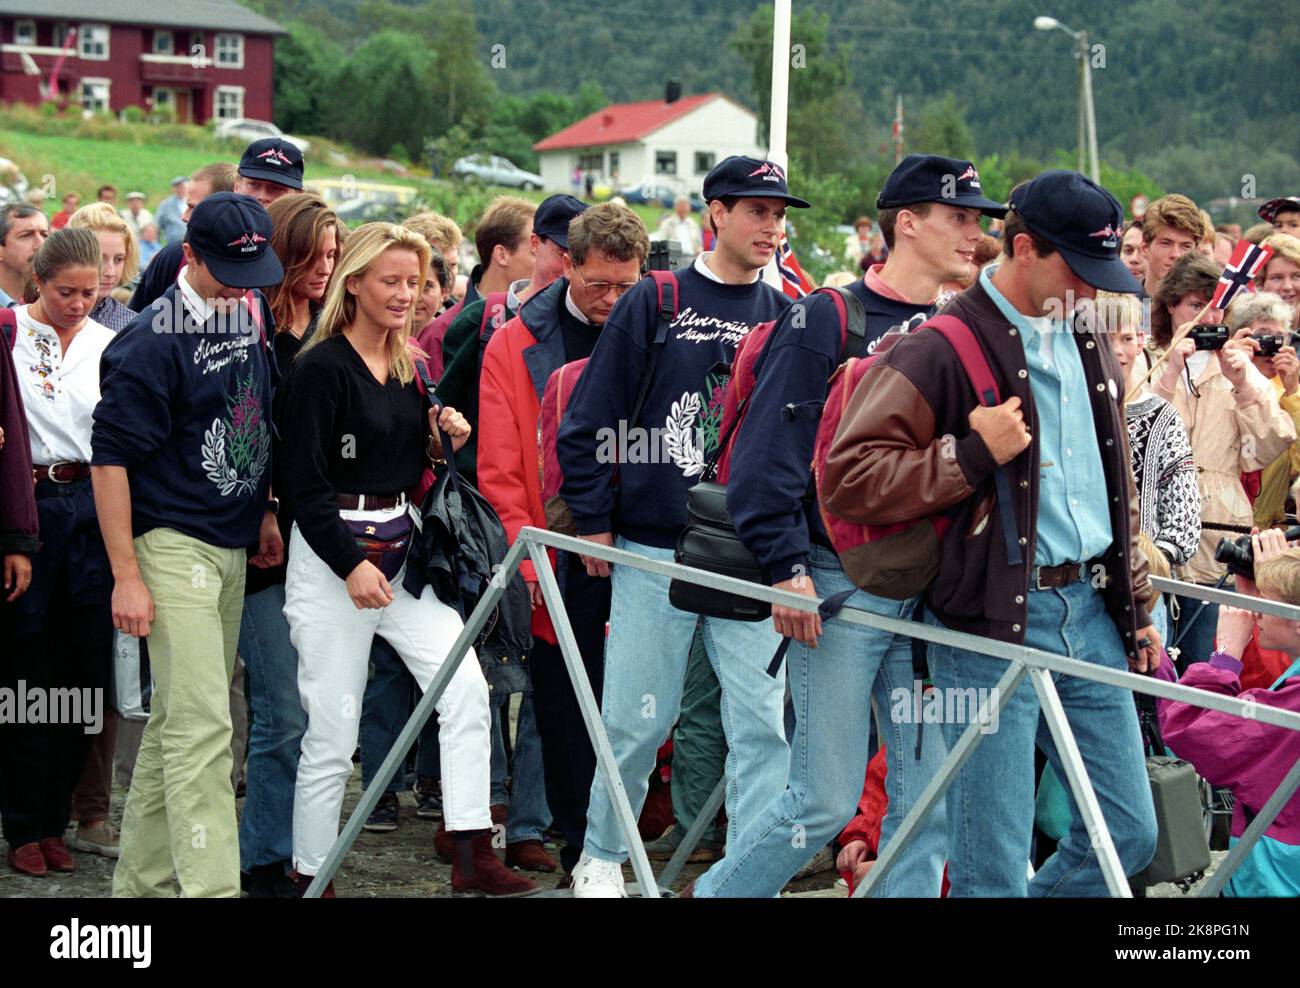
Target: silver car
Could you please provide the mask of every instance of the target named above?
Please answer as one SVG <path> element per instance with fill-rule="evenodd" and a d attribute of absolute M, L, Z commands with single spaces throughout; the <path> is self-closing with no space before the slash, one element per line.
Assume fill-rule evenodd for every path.
<path fill-rule="evenodd" d="M 280 138 L 296 146 L 305 155 L 310 149 L 310 142 L 305 139 L 283 133 L 277 126 L 270 122 L 246 118 L 224 120 L 216 126 L 214 133 L 215 137 L 237 140 L 250 143 L 254 141 L 269 138 Z"/>
<path fill-rule="evenodd" d="M 463 179 L 474 179 L 488 184 L 532 190 L 542 189 L 543 181 L 540 175 L 522 170 L 507 159 L 498 156 L 485 154 L 477 154 L 458 159 L 453 166 L 453 175 Z"/>

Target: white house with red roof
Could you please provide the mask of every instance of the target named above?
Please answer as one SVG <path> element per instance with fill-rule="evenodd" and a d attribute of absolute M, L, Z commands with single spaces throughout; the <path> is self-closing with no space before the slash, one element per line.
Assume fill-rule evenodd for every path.
<path fill-rule="evenodd" d="M 699 192 L 706 174 L 720 160 L 735 153 L 762 158 L 766 152 L 757 144 L 758 120 L 754 112 L 719 92 L 670 99 L 610 105 L 536 143 L 544 185 L 550 191 L 569 191 L 575 168 L 591 173 L 598 184 L 612 184 L 619 188 L 635 184 L 668 185 L 679 193 Z"/>

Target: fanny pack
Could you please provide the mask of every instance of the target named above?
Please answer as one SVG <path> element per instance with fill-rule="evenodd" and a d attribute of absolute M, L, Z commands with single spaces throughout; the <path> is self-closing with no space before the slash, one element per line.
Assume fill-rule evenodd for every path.
<path fill-rule="evenodd" d="M 400 515 L 385 521 L 366 519 L 343 519 L 367 561 L 378 568 L 387 580 L 393 581 L 401 570 L 410 547 L 413 523 L 408 511 L 403 511 Z"/>
<path fill-rule="evenodd" d="M 678 540 L 674 557 L 677 563 L 764 585 L 764 570 L 757 558 L 738 537 L 726 506 L 727 486 L 711 479 L 704 479 L 687 490 L 688 521 Z M 744 621 L 762 621 L 771 615 L 771 605 L 767 602 L 674 579 L 669 584 L 669 602 L 676 608 L 705 616 Z M 704 473 L 707 478 L 713 474 L 710 469 Z"/>

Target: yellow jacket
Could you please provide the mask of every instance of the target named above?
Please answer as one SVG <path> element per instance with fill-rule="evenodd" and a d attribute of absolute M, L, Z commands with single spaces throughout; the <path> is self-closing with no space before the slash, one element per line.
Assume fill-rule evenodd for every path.
<path fill-rule="evenodd" d="M 1254 504 L 1254 524 L 1262 529 L 1280 524 L 1284 521 L 1286 501 L 1292 483 L 1300 473 L 1300 443 L 1293 443 L 1286 454 L 1281 455 L 1262 471 L 1260 492 Z M 1300 393 L 1286 395 L 1280 377 L 1275 376 L 1271 381 L 1278 399 L 1279 407 L 1290 416 L 1300 434 Z"/>

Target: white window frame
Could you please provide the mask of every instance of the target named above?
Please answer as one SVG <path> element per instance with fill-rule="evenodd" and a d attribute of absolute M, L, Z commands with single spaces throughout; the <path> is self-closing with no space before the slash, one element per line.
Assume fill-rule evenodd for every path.
<path fill-rule="evenodd" d="M 175 55 L 175 33 L 169 29 L 155 29 L 153 33 L 152 54 L 161 55 Z M 159 41 L 165 38 L 167 43 L 165 47 L 160 47 Z"/>
<path fill-rule="evenodd" d="M 214 42 L 214 54 L 213 63 L 216 68 L 235 69 L 243 69 L 245 60 L 244 34 L 222 32 L 215 35 Z M 228 55 L 232 47 L 235 54 L 235 61 L 227 61 L 223 56 Z M 227 47 L 223 48 L 223 40 L 228 43 Z M 233 46 L 228 45 L 233 38 Z"/>
<path fill-rule="evenodd" d="M 22 19 L 14 22 L 14 44 L 25 47 L 35 47 L 37 43 L 37 35 L 36 22 L 32 19 Z M 26 34 L 26 39 L 22 36 Z"/>
<path fill-rule="evenodd" d="M 219 121 L 239 119 L 244 117 L 244 107 L 245 87 L 239 86 L 223 86 L 215 87 L 213 98 L 213 118 Z M 222 114 L 222 95 L 235 97 L 237 101 L 237 112 L 228 114 Z"/>
<path fill-rule="evenodd" d="M 82 107 L 91 112 L 107 112 L 111 110 L 111 80 L 107 78 L 82 77 L 79 82 Z M 88 86 L 95 87 L 102 87 L 103 95 L 102 106 L 88 106 L 86 93 Z"/>
<path fill-rule="evenodd" d="M 97 23 L 83 23 L 78 26 L 78 37 L 77 41 L 79 57 L 84 60 L 92 60 L 107 61 L 110 57 L 110 28 L 107 24 Z M 92 53 L 87 51 L 87 42 L 99 36 L 102 31 L 102 53 Z"/>

